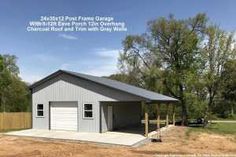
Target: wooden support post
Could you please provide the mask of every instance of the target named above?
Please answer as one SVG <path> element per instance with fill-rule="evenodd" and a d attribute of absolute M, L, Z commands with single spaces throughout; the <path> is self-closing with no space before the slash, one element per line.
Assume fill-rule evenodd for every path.
<path fill-rule="evenodd" d="M 157 139 L 161 140 L 159 139 L 161 139 L 161 134 L 160 130 L 161 132 L 160 127 L 160 104 L 157 104 L 156 108 L 157 106 Z"/>
<path fill-rule="evenodd" d="M 170 125 L 169 124 L 169 114 L 168 116 L 169 112 L 169 102 L 167 105 L 166 118 L 166 126 Z"/>
<path fill-rule="evenodd" d="M 146 104 L 143 102 L 141 103 L 143 104 L 145 111 L 145 137 L 148 137 L 148 128 L 149 130 L 148 125 L 148 120 L 149 122 L 148 117 L 148 112 Z"/>
<path fill-rule="evenodd" d="M 160 104 L 157 104 L 156 109 L 157 107 L 157 130 L 160 129 Z"/>
<path fill-rule="evenodd" d="M 175 125 L 175 105 L 173 103 L 173 125 Z"/>
<path fill-rule="evenodd" d="M 148 137 L 148 114 L 149 113 L 145 112 L 145 136 Z"/>

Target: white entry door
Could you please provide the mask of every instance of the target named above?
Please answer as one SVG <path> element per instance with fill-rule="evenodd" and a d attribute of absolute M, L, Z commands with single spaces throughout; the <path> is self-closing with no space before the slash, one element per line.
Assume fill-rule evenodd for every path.
<path fill-rule="evenodd" d="M 113 129 L 113 109 L 112 105 L 108 105 L 108 115 L 107 113 L 108 117 L 108 131 L 114 130 Z"/>
<path fill-rule="evenodd" d="M 50 128 L 53 130 L 70 130 L 77 131 L 78 129 L 78 106 L 76 102 L 53 102 L 51 103 L 50 104 Z"/>

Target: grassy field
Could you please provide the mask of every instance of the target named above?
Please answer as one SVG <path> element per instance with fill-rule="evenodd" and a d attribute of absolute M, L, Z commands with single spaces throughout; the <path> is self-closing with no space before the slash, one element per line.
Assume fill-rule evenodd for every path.
<path fill-rule="evenodd" d="M 209 124 L 208 126 L 204 128 L 200 127 L 192 127 L 188 129 L 187 133 L 188 135 L 192 132 L 203 132 L 210 133 L 225 134 L 234 135 L 236 138 L 236 123 L 212 123 L 214 124 Z"/>

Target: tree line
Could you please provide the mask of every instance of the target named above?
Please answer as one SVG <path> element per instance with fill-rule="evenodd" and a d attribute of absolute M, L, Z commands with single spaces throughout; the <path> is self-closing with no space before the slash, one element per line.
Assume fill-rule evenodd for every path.
<path fill-rule="evenodd" d="M 17 59 L 17 57 L 13 55 L 7 55 L 9 54 L 1 55 L 0 53 L 0 112 L 21 112 L 30 111 L 31 109 L 30 105 L 31 99 L 30 92 L 26 83 L 21 80 L 19 76 L 19 68 L 16 63 Z"/>
<path fill-rule="evenodd" d="M 191 118 L 216 116 L 226 118 L 234 115 L 235 104 L 236 100 L 236 50 L 234 38 L 234 33 L 222 29 L 218 26 L 210 21 L 205 14 L 200 13 L 193 17 L 185 19 L 176 19 L 172 14 L 168 17 L 161 17 L 147 23 L 147 31 L 142 34 L 134 35 L 128 35 L 123 41 L 123 50 L 120 54 L 118 61 L 119 73 L 111 75 L 110 78 L 125 82 L 154 91 L 168 95 L 179 99 L 178 105 L 183 124 L 187 124 L 187 119 Z M 152 111 L 155 115 L 155 110 Z"/>

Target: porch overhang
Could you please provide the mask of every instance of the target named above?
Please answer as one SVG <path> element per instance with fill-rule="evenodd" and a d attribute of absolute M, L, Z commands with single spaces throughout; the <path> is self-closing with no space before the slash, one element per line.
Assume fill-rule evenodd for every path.
<path fill-rule="evenodd" d="M 160 115 L 161 105 L 166 105 L 167 107 L 166 106 L 167 112 L 166 110 L 165 126 L 168 127 L 169 123 L 169 121 L 171 121 L 174 126 L 175 124 L 175 107 L 177 102 L 178 104 L 178 102 L 177 98 L 176 100 L 171 99 L 169 100 L 151 100 L 143 99 L 145 100 L 129 101 L 103 101 L 99 103 L 103 103 L 114 104 L 118 105 L 124 103 L 127 105 L 129 105 L 129 103 L 135 104 L 143 106 L 145 110 L 144 111 L 144 134 L 147 138 L 150 130 L 152 131 L 154 131 L 149 128 L 150 127 L 149 120 L 149 115 L 148 110 L 147 108 L 151 105 L 156 105 L 156 126 L 156 131 L 159 132 L 161 124 Z M 170 113 L 172 115 L 172 119 L 170 120 L 170 116 L 169 118 Z M 172 112 L 170 112 L 170 107 L 172 108 Z M 131 114 L 131 112 L 135 112 L 135 110 L 133 110 L 129 113 Z M 152 124 L 152 128 L 153 130 L 153 126 Z M 160 138 L 159 134 L 158 137 L 159 138 Z M 136 108 L 135 106 L 132 107 Z M 128 121 L 128 118 L 127 119 Z"/>

